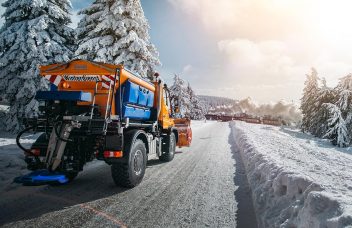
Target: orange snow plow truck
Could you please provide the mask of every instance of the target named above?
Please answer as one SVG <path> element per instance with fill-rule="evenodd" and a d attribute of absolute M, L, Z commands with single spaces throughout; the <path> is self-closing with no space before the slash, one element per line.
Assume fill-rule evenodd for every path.
<path fill-rule="evenodd" d="M 76 177 L 86 163 L 95 159 L 102 160 L 111 166 L 111 174 L 116 185 L 132 188 L 142 181 L 145 172 L 148 155 L 154 154 L 162 161 L 168 162 L 174 158 L 176 146 L 182 147 L 191 145 L 192 133 L 190 126 L 190 120 L 174 118 L 179 110 L 177 99 L 170 99 L 170 93 L 165 83 L 156 75 L 152 83 L 142 79 L 137 75 L 126 69 L 121 65 L 116 65 L 80 60 L 74 60 L 67 63 L 54 64 L 40 67 L 40 74 L 51 82 L 51 91 L 37 91 L 36 98 L 39 103 L 39 117 L 27 119 L 27 128 L 17 135 L 17 144 L 26 154 L 25 160 L 31 173 L 15 178 L 16 182 L 28 185 L 67 183 Z M 43 132 L 30 148 L 25 148 L 20 142 L 21 135 L 27 131 Z"/>

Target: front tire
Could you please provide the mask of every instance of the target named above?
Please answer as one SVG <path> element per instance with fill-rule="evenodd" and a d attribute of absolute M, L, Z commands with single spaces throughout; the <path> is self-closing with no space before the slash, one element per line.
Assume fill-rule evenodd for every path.
<path fill-rule="evenodd" d="M 127 154 L 128 161 L 126 162 L 116 163 L 112 164 L 111 169 L 112 177 L 116 185 L 128 188 L 132 188 L 136 186 L 141 182 L 143 178 L 145 173 L 147 160 L 146 147 L 143 141 L 137 138 L 132 145 L 128 144 L 126 145 L 125 150 Z"/>
<path fill-rule="evenodd" d="M 176 138 L 174 133 L 171 133 L 171 134 L 163 138 L 162 145 L 162 154 L 159 158 L 160 161 L 163 161 L 168 162 L 173 160 L 175 154 L 176 144 Z"/>

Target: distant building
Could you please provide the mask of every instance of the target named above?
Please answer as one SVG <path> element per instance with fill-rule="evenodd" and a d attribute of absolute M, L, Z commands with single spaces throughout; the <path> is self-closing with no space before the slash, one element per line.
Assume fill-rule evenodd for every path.
<path fill-rule="evenodd" d="M 206 121 L 207 120 L 219 120 L 219 115 L 215 114 L 205 114 Z"/>
<path fill-rule="evenodd" d="M 248 123 L 259 124 L 264 124 L 268 125 L 279 126 L 283 125 L 283 121 L 279 118 L 274 118 L 270 116 L 266 116 L 262 117 L 252 116 L 245 113 L 237 113 L 233 115 L 227 115 L 223 113 L 216 113 L 218 114 L 213 113 L 209 113 L 204 116 L 208 120 L 217 120 L 225 122 L 234 120 L 243 121 Z"/>

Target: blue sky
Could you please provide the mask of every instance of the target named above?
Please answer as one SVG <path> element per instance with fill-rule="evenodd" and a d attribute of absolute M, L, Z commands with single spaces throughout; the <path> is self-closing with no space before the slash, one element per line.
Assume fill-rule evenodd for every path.
<path fill-rule="evenodd" d="M 183 78 L 191 83 L 193 87 L 197 90 L 197 85 L 202 76 L 198 74 L 186 74 L 191 72 L 196 67 L 200 69 L 209 64 L 215 65 L 214 59 L 217 52 L 216 42 L 211 43 L 208 39 L 204 39 L 207 35 L 203 30 L 201 26 L 195 24 L 189 21 L 184 20 L 185 15 L 178 10 L 167 0 L 141 0 L 143 9 L 151 27 L 150 34 L 152 43 L 156 46 L 159 53 L 162 64 L 158 69 L 162 76 L 167 82 L 172 83 L 172 78 L 175 73 L 180 74 Z M 87 6 L 93 2 L 92 0 L 71 0 L 73 9 L 73 20 L 75 24 L 79 21 L 80 17 L 76 15 L 77 11 Z M 4 10 L 1 6 L 0 13 Z M 0 0 L 1 3 L 5 0 Z"/>
<path fill-rule="evenodd" d="M 150 34 L 152 43 L 156 46 L 159 52 L 162 65 L 158 70 L 164 79 L 170 83 L 172 83 L 172 78 L 174 74 L 179 74 L 186 80 L 190 82 L 193 87 L 197 90 L 198 85 L 200 80 L 204 81 L 200 72 L 195 72 L 198 74 L 188 74 L 195 68 L 200 69 L 208 67 L 209 64 L 216 66 L 217 44 L 213 42 L 207 38 L 207 34 L 199 24 L 184 19 L 185 15 L 178 10 L 167 0 L 142 0 L 142 5 L 145 15 L 149 22 L 151 27 Z M 89 5 L 93 1 L 81 0 L 72 0 L 73 9 L 76 11 Z M 210 77 L 210 75 L 205 77 Z"/>

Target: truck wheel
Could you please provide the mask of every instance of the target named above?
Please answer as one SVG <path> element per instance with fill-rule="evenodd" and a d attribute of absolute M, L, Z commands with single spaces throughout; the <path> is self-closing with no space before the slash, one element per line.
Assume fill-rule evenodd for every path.
<path fill-rule="evenodd" d="M 144 176 L 147 162 L 146 147 L 143 141 L 138 138 L 132 145 L 126 144 L 125 150 L 128 154 L 128 159 L 127 163 L 116 163 L 112 164 L 111 169 L 112 176 L 114 181 L 116 185 L 129 188 L 132 188 L 138 185 L 142 180 Z"/>
<path fill-rule="evenodd" d="M 176 144 L 176 138 L 174 133 L 172 133 L 167 137 L 163 138 L 162 147 L 162 154 L 159 158 L 160 161 L 164 161 L 168 162 L 172 160 L 173 160 L 175 154 Z"/>

